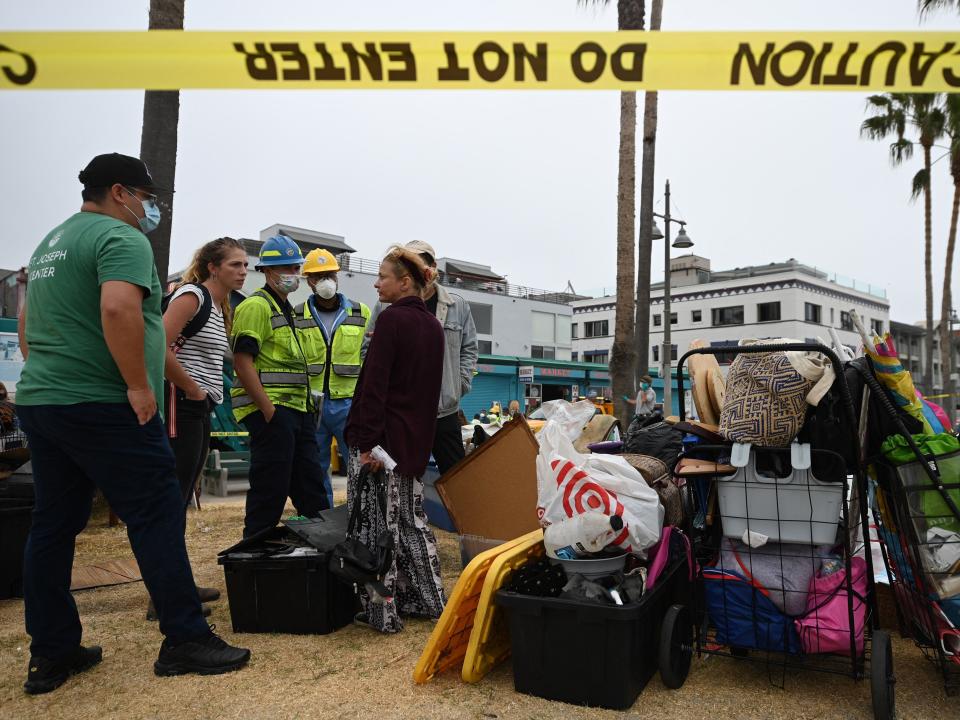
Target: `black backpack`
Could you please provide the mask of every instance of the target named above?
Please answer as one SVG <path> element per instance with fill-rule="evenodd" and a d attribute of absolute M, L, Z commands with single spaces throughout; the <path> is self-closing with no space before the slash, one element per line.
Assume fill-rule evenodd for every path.
<path fill-rule="evenodd" d="M 195 335 L 202 329 L 208 320 L 213 306 L 213 300 L 208 289 L 202 283 L 188 283 L 180 287 L 192 286 L 199 288 L 202 293 L 203 299 L 196 313 L 190 321 L 185 325 L 176 341 L 177 348 L 181 347 L 186 340 Z M 173 295 L 181 288 L 179 287 L 172 292 L 165 295 L 161 301 L 161 313 L 165 315 Z"/>
<path fill-rule="evenodd" d="M 625 433 L 623 452 L 631 454 L 639 454 L 658 458 L 666 464 L 668 469 L 672 472 L 679 459 L 682 448 L 682 441 L 685 433 L 672 425 L 663 421 L 646 424 L 647 420 L 636 415 Z"/>
<path fill-rule="evenodd" d="M 842 406 L 842 397 L 836 382 L 815 407 L 810 407 L 803 427 L 799 433 L 798 439 L 811 445 L 814 450 L 827 450 L 840 456 L 845 464 L 847 473 L 854 473 L 859 463 L 859 458 L 854 457 L 850 439 L 851 431 L 856 432 L 856 427 L 850 428 Z M 865 453 L 868 459 L 880 456 L 880 445 L 885 438 L 898 432 L 894 421 L 883 408 L 880 399 L 871 394 L 870 402 L 867 412 L 867 433 Z M 875 375 L 873 364 L 868 357 L 861 357 L 843 363 L 844 375 L 851 396 L 855 423 L 859 421 L 865 383 L 864 375 Z M 922 424 L 903 410 L 897 407 L 897 413 L 905 426 L 912 433 L 922 432 Z M 829 469 L 818 467 L 818 454 L 813 455 L 813 471 L 816 478 L 829 479 Z"/>

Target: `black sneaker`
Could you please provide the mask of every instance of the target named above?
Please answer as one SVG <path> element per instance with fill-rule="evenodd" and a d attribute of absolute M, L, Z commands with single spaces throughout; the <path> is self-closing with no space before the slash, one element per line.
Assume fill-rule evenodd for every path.
<path fill-rule="evenodd" d="M 40 694 L 53 691 L 65 682 L 70 676 L 87 670 L 101 662 L 102 658 L 102 649 L 98 646 L 87 647 L 79 646 L 75 652 L 67 656 L 54 660 L 38 657 L 31 657 L 28 670 L 28 678 L 24 685 L 25 692 L 29 694 Z"/>
<path fill-rule="evenodd" d="M 171 676 L 192 673 L 204 675 L 221 674 L 239 669 L 249 661 L 250 650 L 231 646 L 214 633 L 215 626 L 211 626 L 209 635 L 196 640 L 183 642 L 174 646 L 167 638 L 163 641 L 158 658 L 154 665 L 155 674 L 159 676 Z"/>

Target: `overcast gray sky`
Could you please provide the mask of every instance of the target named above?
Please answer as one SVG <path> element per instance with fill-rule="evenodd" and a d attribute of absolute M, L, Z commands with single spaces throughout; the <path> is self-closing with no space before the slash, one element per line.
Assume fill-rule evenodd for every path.
<path fill-rule="evenodd" d="M 614 279 L 619 102 L 616 92 L 372 91 L 186 91 L 181 94 L 180 137 L 171 269 L 185 265 L 195 247 L 217 236 L 256 237 L 261 228 L 280 222 L 344 235 L 362 257 L 377 258 L 391 242 L 420 238 L 432 242 L 440 254 L 488 264 L 517 284 L 560 290 L 569 279 L 579 293 L 612 292 Z M 664 178 L 671 179 L 675 214 L 688 221 L 696 252 L 711 258 L 715 270 L 793 258 L 888 289 L 894 319 L 910 322 L 923 318 L 923 203 L 909 203 L 910 180 L 918 165 L 892 170 L 885 146 L 858 138 L 865 97 L 862 93 L 785 93 L 661 92 L 656 170 L 660 210 Z M 78 172 L 94 154 L 113 151 L 138 155 L 143 93 L 130 91 L 0 92 L 0 268 L 23 265 L 44 234 L 80 206 Z M 560 0 L 336 3 L 316 0 L 187 0 L 186 29 L 451 30 L 615 30 L 616 7 L 597 8 Z M 665 0 L 664 30 L 960 30 L 960 17 L 944 11 L 919 22 L 913 0 L 726 0 Z M 149 0 L 2 0 L 0 28 L 12 30 L 145 30 Z M 934 171 L 934 265 L 938 315 L 952 187 L 945 160 Z M 960 307 L 960 279 L 955 271 L 955 306 Z M 663 276 L 656 258 L 654 281 Z"/>

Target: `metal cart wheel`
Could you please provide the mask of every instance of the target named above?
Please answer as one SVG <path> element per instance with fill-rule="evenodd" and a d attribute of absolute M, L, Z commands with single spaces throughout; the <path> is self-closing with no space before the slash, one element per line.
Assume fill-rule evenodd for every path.
<path fill-rule="evenodd" d="M 895 687 L 896 681 L 893 668 L 893 660 L 892 647 L 888 632 L 881 630 L 875 630 L 872 638 L 871 663 L 871 691 L 874 716 L 876 720 L 893 720 L 895 716 Z"/>
<path fill-rule="evenodd" d="M 660 678 L 667 688 L 676 689 L 682 687 L 690 670 L 693 648 L 693 629 L 689 611 L 684 605 L 673 605 L 667 610 L 662 623 L 658 655 Z"/>

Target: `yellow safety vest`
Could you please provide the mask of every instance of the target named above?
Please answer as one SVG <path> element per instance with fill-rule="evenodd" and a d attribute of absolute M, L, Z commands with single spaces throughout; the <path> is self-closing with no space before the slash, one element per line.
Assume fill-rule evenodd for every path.
<path fill-rule="evenodd" d="M 309 365 L 304 354 L 302 332 L 291 327 L 282 311 L 270 294 L 260 288 L 237 306 L 232 331 L 232 341 L 234 345 L 240 337 L 251 337 L 258 342 L 259 350 L 254 363 L 265 391 L 274 405 L 281 405 L 303 412 L 310 410 L 309 389 L 309 376 L 318 370 Z M 231 393 L 233 411 L 237 421 L 241 420 L 258 409 L 240 382 L 236 377 Z"/>
<path fill-rule="evenodd" d="M 329 397 L 333 399 L 353 398 L 354 393 L 361 366 L 360 351 L 370 313 L 369 308 L 364 304 L 349 300 L 351 307 L 342 323 L 337 328 L 333 337 L 332 348 L 328 348 L 323 332 L 314 317 L 307 302 L 298 304 L 294 309 L 296 327 L 302 338 L 303 347 L 310 369 L 309 377 L 312 390 L 322 392 L 324 388 L 324 376 L 328 373 Z"/>

